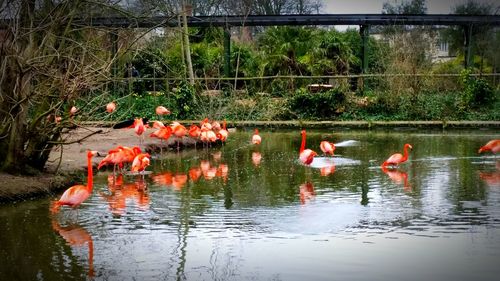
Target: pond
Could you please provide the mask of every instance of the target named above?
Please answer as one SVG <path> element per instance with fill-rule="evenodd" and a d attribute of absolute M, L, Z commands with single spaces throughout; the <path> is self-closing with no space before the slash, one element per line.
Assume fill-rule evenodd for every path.
<path fill-rule="evenodd" d="M 351 130 L 308 130 L 307 146 L 321 154 L 319 143 L 324 139 L 339 144 L 332 159 L 320 155 L 311 166 L 304 166 L 298 160 L 301 133 L 297 130 L 262 130 L 262 145 L 249 144 L 253 131 L 249 129 L 232 133 L 224 146 L 156 154 L 145 176 L 112 176 L 110 169 L 95 173 L 93 194 L 77 211 L 64 207 L 54 217 L 48 210 L 54 197 L 0 205 L 0 280 L 347 280 L 497 280 L 500 270 L 500 158 L 490 153 L 478 154 L 478 148 L 491 139 L 500 137 L 495 130 L 423 130 L 405 129 L 361 131 Z M 383 171 L 379 165 L 392 153 L 401 151 L 405 143 L 413 144 L 410 159 L 396 170 Z"/>

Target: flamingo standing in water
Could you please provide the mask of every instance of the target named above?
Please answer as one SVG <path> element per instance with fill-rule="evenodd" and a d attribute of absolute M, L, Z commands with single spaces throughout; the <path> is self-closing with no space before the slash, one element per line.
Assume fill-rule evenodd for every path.
<path fill-rule="evenodd" d="M 62 205 L 66 205 L 75 208 L 78 206 L 90 196 L 92 192 L 93 186 L 93 181 L 92 158 L 98 153 L 95 151 L 87 151 L 87 168 L 88 172 L 87 179 L 87 185 L 75 185 L 67 189 L 62 195 L 59 200 L 53 202 L 51 209 L 52 213 L 57 213 Z"/>
<path fill-rule="evenodd" d="M 305 149 L 306 141 L 306 131 L 304 130 L 301 131 L 302 139 L 301 146 L 299 152 L 299 158 L 302 163 L 306 165 L 307 165 L 311 164 L 314 158 L 317 154 L 316 152 L 310 149 Z"/>
<path fill-rule="evenodd" d="M 256 145 L 259 145 L 260 144 L 262 140 L 260 135 L 259 134 L 259 130 L 257 129 L 256 128 L 252 137 L 252 143 Z"/>
<path fill-rule="evenodd" d="M 150 165 L 150 154 L 146 153 L 140 153 L 134 157 L 131 168 L 132 173 L 133 172 L 140 172 L 144 171 L 146 167 Z"/>
<path fill-rule="evenodd" d="M 412 146 L 408 143 L 404 145 L 404 154 L 396 153 L 392 155 L 384 162 L 383 161 L 382 167 L 393 166 L 397 166 L 402 163 L 406 161 L 407 161 L 409 155 L 408 153 L 408 149 L 412 150 Z"/>
<path fill-rule="evenodd" d="M 494 139 L 496 140 L 492 140 L 487 143 L 478 150 L 478 153 L 481 153 L 486 151 L 490 151 L 495 154 L 500 151 L 500 139 Z"/>
<path fill-rule="evenodd" d="M 321 141 L 320 145 L 320 149 L 322 150 L 324 154 L 328 154 L 332 156 L 334 155 L 334 152 L 336 148 L 334 144 L 327 141 Z"/>

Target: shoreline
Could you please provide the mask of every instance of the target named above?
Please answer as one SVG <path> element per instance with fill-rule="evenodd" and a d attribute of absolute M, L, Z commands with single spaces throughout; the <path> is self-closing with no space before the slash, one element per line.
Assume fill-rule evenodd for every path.
<path fill-rule="evenodd" d="M 81 127 L 71 132 L 66 141 L 70 142 L 85 138 L 81 141 L 66 145 L 62 149 L 58 148 L 52 151 L 44 171 L 35 176 L 13 175 L 0 172 L 0 181 L 4 182 L 0 192 L 0 204 L 11 203 L 46 196 L 53 196 L 83 179 L 86 172 L 86 165 L 85 150 L 98 150 L 101 156 L 92 160 L 95 167 L 106 154 L 108 150 L 119 145 L 130 146 L 139 145 L 139 140 L 132 129 L 112 129 L 113 122 L 83 122 Z M 238 129 L 252 127 L 264 127 L 274 129 L 297 129 L 301 128 L 322 129 L 336 128 L 341 129 L 358 129 L 365 130 L 392 129 L 396 130 L 402 128 L 455 130 L 468 129 L 500 129 L 500 121 L 231 121 L 227 125 Z M 146 137 L 142 147 L 155 143 L 155 139 Z M 200 123 L 195 120 L 186 120 L 179 123 L 185 124 Z M 147 136 L 156 129 L 149 128 L 143 133 Z M 165 119 L 166 123 L 171 122 Z M 55 171 L 59 165 L 57 173 Z M 89 134 L 93 134 L 86 138 Z"/>

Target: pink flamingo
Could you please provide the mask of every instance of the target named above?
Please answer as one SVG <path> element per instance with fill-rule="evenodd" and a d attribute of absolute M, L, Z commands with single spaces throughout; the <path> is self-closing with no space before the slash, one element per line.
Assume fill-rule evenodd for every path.
<path fill-rule="evenodd" d="M 155 110 L 156 114 L 159 115 L 167 115 L 171 114 L 171 111 L 166 108 L 163 106 L 157 106 Z"/>
<path fill-rule="evenodd" d="M 192 124 L 189 129 L 188 134 L 189 136 L 195 140 L 195 149 L 196 147 L 197 141 L 200 137 L 201 133 L 201 129 L 197 126 L 198 125 Z"/>
<path fill-rule="evenodd" d="M 492 140 L 487 143 L 478 150 L 478 153 L 481 153 L 486 151 L 490 151 L 494 154 L 495 154 L 500 151 L 500 139 L 494 139 L 496 140 Z"/>
<path fill-rule="evenodd" d="M 408 153 L 408 149 L 412 150 L 412 146 L 408 143 L 404 145 L 404 154 L 396 153 L 392 155 L 384 162 L 383 161 L 382 167 L 391 166 L 397 166 L 402 163 L 406 161 L 407 161 L 409 155 Z"/>
<path fill-rule="evenodd" d="M 77 107 L 73 106 L 72 106 L 70 110 L 70 117 L 74 116 L 77 112 L 78 111 Z"/>
<path fill-rule="evenodd" d="M 301 146 L 299 152 L 299 158 L 302 163 L 306 165 L 307 165 L 311 164 L 314 158 L 317 154 L 316 152 L 310 149 L 305 149 L 306 141 L 306 131 L 304 130 L 301 131 L 302 139 Z"/>
<path fill-rule="evenodd" d="M 134 157 L 131 168 L 132 173 L 133 172 L 140 172 L 144 171 L 146 167 L 150 165 L 150 154 L 146 153 L 140 153 Z"/>
<path fill-rule="evenodd" d="M 226 128 L 226 122 L 224 119 L 223 124 L 223 126 L 222 127 L 216 135 L 218 139 L 219 139 L 223 142 L 225 142 L 228 136 L 228 132 Z"/>
<path fill-rule="evenodd" d="M 116 104 L 113 102 L 111 102 L 107 104 L 106 106 L 106 110 L 109 114 L 110 113 L 114 112 L 116 108 Z"/>
<path fill-rule="evenodd" d="M 145 129 L 145 127 L 142 118 L 136 118 L 134 121 L 134 125 L 133 123 L 135 133 L 139 136 L 140 140 L 140 144 L 142 144 L 143 140 L 142 134 L 144 133 Z"/>
<path fill-rule="evenodd" d="M 328 154 L 332 156 L 334 155 L 334 152 L 336 148 L 334 144 L 327 141 L 321 141 L 320 145 L 320 149 L 322 150 L 324 154 Z"/>
<path fill-rule="evenodd" d="M 57 213 L 62 205 L 66 205 L 75 208 L 77 207 L 91 195 L 93 187 L 93 181 L 92 158 L 98 153 L 95 151 L 87 151 L 87 168 L 88 172 L 87 179 L 87 185 L 75 185 L 67 189 L 62 195 L 59 200 L 53 202 L 51 209 L 52 213 Z"/>
<path fill-rule="evenodd" d="M 188 131 L 185 126 L 184 126 L 177 122 L 175 122 L 170 126 L 172 126 L 172 130 L 173 134 L 177 137 L 177 148 L 179 151 L 180 140 L 186 135 Z"/>
<path fill-rule="evenodd" d="M 256 128 L 252 137 L 252 143 L 256 145 L 262 144 L 261 143 L 262 140 L 260 135 L 259 134 L 259 130 L 257 129 Z"/>

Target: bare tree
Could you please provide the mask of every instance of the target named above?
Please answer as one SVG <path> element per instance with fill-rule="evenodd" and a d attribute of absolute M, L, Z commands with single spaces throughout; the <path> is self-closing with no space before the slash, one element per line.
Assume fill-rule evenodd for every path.
<path fill-rule="evenodd" d="M 75 19 L 84 19 L 91 14 L 119 13 L 122 8 L 109 1 L 100 1 L 60 0 L 56 1 L 16 0 L 1 3 L 0 60 L 0 170 L 15 173 L 28 173 L 43 169 L 53 146 L 63 144 L 62 134 L 78 125 L 76 121 L 83 112 L 70 113 L 70 109 L 80 97 L 88 95 L 101 88 L 107 81 L 114 58 L 111 54 L 109 37 L 107 33 L 84 26 L 75 25 Z M 87 108 L 84 112 L 95 112 L 99 108 Z"/>

